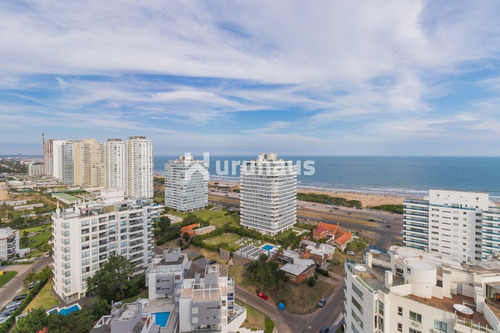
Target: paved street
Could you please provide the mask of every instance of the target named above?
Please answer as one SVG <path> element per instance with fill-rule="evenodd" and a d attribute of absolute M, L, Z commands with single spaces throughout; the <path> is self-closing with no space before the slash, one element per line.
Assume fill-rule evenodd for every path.
<path fill-rule="evenodd" d="M 0 289 L 0 309 L 10 302 L 11 302 L 14 297 L 20 293 L 23 288 L 23 281 L 26 275 L 31 271 L 31 267 L 19 274 L 7 284 L 7 285 Z M 52 263 L 52 257 L 46 257 L 42 256 L 31 266 L 38 272 L 46 266 Z"/>

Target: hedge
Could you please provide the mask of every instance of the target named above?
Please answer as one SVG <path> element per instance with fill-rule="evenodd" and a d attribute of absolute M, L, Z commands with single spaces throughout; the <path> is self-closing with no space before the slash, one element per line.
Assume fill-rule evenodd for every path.
<path fill-rule="evenodd" d="M 7 333 L 10 329 L 12 325 L 15 321 L 16 316 L 20 315 L 22 312 L 36 296 L 45 285 L 48 281 L 48 279 L 44 279 L 39 283 L 31 289 L 28 295 L 21 304 L 19 308 L 9 317 L 9 319 L 0 326 L 0 333 Z"/>
<path fill-rule="evenodd" d="M 328 277 L 329 276 L 329 272 L 328 271 L 323 269 L 319 267 L 317 269 L 316 267 L 316 272 L 323 275 Z"/>

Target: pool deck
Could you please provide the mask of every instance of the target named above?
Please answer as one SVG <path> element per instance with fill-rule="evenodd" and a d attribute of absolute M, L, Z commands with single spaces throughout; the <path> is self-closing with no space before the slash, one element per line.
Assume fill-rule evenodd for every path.
<path fill-rule="evenodd" d="M 145 299 L 147 303 L 144 307 L 144 312 L 152 313 L 165 312 L 170 312 L 169 318 L 167 322 L 167 326 L 160 329 L 160 333 L 175 332 L 175 327 L 178 321 L 178 314 L 173 310 L 175 310 L 174 306 L 173 299 L 165 299 L 149 300 Z"/>

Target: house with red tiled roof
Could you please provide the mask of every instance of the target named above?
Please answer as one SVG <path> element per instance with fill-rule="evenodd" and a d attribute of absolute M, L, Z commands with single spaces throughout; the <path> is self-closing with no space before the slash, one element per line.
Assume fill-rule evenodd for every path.
<path fill-rule="evenodd" d="M 341 231 L 338 224 L 332 224 L 320 222 L 317 226 L 313 231 L 313 239 L 318 240 L 330 237 L 330 243 L 338 248 L 342 251 L 344 251 L 347 245 L 353 238 L 353 234 L 349 232 L 345 231 Z"/>
<path fill-rule="evenodd" d="M 338 230 L 338 231 L 333 240 L 332 244 L 334 245 L 342 251 L 344 251 L 348 243 L 352 241 L 353 239 L 353 234 L 349 232 L 345 231 Z"/>

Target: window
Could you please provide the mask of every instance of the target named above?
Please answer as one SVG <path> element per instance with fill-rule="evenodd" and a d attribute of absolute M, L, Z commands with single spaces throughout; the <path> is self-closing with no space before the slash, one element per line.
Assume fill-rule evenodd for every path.
<path fill-rule="evenodd" d="M 379 301 L 378 304 L 379 302 L 379 314 L 383 316 L 384 316 L 384 303 L 383 303 Z"/>
<path fill-rule="evenodd" d="M 352 287 L 353 291 L 357 294 L 360 299 L 363 300 L 363 294 L 360 289 L 356 287 L 354 283 L 352 283 Z"/>
<path fill-rule="evenodd" d="M 409 329 L 409 333 L 420 333 L 422 332 L 411 328 Z"/>
<path fill-rule="evenodd" d="M 397 326 L 398 332 L 402 332 L 402 323 L 398 323 Z"/>
<path fill-rule="evenodd" d="M 409 314 L 410 319 L 419 323 L 423 322 L 422 321 L 421 314 L 420 314 L 410 311 Z"/>
<path fill-rule="evenodd" d="M 402 307 L 398 307 L 398 315 L 402 316 L 403 312 Z"/>
<path fill-rule="evenodd" d="M 363 315 L 363 308 L 361 306 L 353 296 L 351 296 L 352 300 L 352 303 L 360 313 L 361 314 Z"/>
<path fill-rule="evenodd" d="M 439 321 L 440 320 L 434 320 L 434 328 L 438 330 L 443 332 L 447 332 L 447 323 Z"/>

